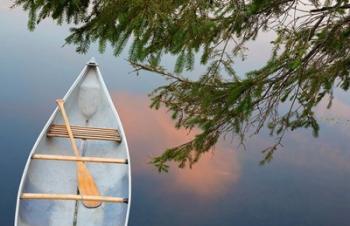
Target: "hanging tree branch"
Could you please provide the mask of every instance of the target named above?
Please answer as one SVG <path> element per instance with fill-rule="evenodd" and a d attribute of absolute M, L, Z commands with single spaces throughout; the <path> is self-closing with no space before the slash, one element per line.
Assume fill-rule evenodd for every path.
<path fill-rule="evenodd" d="M 161 170 L 168 170 L 168 163 L 174 161 L 181 167 L 190 166 L 199 160 L 202 154 L 211 149 L 220 138 L 228 134 L 233 135 L 244 142 L 247 133 L 253 129 L 253 133 L 257 134 L 263 129 L 268 129 L 271 135 L 277 137 L 276 142 L 264 151 L 263 163 L 270 161 L 275 151 L 282 143 L 283 138 L 287 132 L 300 128 L 310 128 L 317 137 L 319 127 L 313 110 L 327 96 L 333 97 L 333 89 L 337 86 L 347 91 L 350 85 L 350 6 L 347 0 L 309 1 L 290 0 L 214 1 L 197 0 L 193 1 L 142 1 L 114 0 L 76 1 L 44 0 L 40 1 L 26 0 L 17 0 L 14 5 L 23 7 L 29 14 L 28 28 L 32 29 L 45 18 L 50 17 L 60 24 L 65 20 L 72 25 L 71 33 L 66 40 L 67 44 L 76 45 L 78 52 L 85 53 L 89 48 L 91 43 L 98 42 L 100 51 L 104 51 L 109 43 L 118 57 L 130 38 L 129 61 L 137 72 L 144 70 L 156 73 L 168 79 L 168 83 L 156 89 L 150 94 L 152 107 L 157 109 L 164 105 L 171 113 L 177 128 L 193 129 L 198 128 L 199 132 L 192 140 L 169 149 L 151 161 Z M 244 75 L 237 75 L 235 68 L 235 61 L 246 54 L 245 44 L 256 39 L 263 32 L 272 32 L 276 34 L 272 44 L 272 55 L 265 65 Z M 200 63 L 208 67 L 197 81 L 181 74 L 193 70 L 195 58 L 200 58 Z M 161 66 L 161 59 L 166 54 L 175 55 L 174 72 Z M 254 50 L 254 54 L 259 54 L 259 50 Z"/>

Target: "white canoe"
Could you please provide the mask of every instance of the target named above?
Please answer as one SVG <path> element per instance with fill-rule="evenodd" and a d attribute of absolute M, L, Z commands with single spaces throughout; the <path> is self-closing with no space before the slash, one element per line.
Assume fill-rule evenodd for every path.
<path fill-rule="evenodd" d="M 83 69 L 80 74 L 63 99 L 65 100 L 65 107 L 75 137 L 82 156 L 97 185 L 101 195 L 97 197 L 79 195 L 77 191 L 76 164 L 77 159 L 74 155 L 69 141 L 62 117 L 57 108 L 52 114 L 38 138 L 28 158 L 20 184 L 18 193 L 15 220 L 15 226 L 109 226 L 128 225 L 131 195 L 131 179 L 128 146 L 121 122 L 104 82 L 98 66 L 92 58 Z M 86 208 L 81 202 L 85 199 L 95 199 L 102 200 L 102 205 L 97 208 Z"/>

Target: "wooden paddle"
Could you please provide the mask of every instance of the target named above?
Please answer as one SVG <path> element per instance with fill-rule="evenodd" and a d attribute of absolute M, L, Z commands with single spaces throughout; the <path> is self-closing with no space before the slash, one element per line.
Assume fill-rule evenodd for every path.
<path fill-rule="evenodd" d="M 77 161 L 77 169 L 78 187 L 80 194 L 83 195 L 100 196 L 100 194 L 95 182 L 91 174 L 84 163 L 85 162 L 79 161 Z M 65 124 L 70 140 L 73 151 L 76 157 L 81 157 L 74 138 L 73 135 L 68 118 L 68 117 L 65 111 L 64 104 L 64 100 L 60 99 L 56 100 L 56 101 L 61 112 L 64 120 Z M 83 201 L 84 206 L 85 206 L 89 208 L 95 208 L 100 206 L 102 202 L 100 201 Z"/>

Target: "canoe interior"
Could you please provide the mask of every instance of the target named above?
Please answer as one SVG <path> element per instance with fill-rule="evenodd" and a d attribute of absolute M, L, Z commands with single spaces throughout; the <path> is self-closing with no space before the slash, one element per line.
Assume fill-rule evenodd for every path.
<path fill-rule="evenodd" d="M 121 142 L 97 140 L 76 140 L 83 156 L 103 157 L 129 159 L 127 143 L 119 118 L 110 100 L 109 95 L 97 66 L 91 65 L 85 67 L 65 97 L 65 106 L 71 125 L 118 129 L 121 137 Z M 16 226 L 67 226 L 71 225 L 84 226 L 93 226 L 102 225 L 107 226 L 126 225 L 128 220 L 129 204 L 119 203 L 104 203 L 98 208 L 91 209 L 84 207 L 80 201 L 46 200 L 18 200 L 16 215 Z M 76 166 L 75 162 L 67 161 L 41 160 L 33 160 L 29 159 L 23 175 L 19 193 L 38 193 L 77 194 Z M 93 176 L 100 191 L 101 195 L 126 198 L 130 198 L 130 169 L 128 164 L 85 163 Z M 64 124 L 61 114 L 56 109 L 42 132 L 33 148 L 31 154 L 74 155 L 68 138 L 50 137 L 45 136 L 50 124 Z M 86 117 L 81 111 L 90 111 L 90 109 L 81 110 L 90 102 L 98 107 L 86 124 Z M 82 84 L 91 85 L 96 88 L 92 97 Z"/>

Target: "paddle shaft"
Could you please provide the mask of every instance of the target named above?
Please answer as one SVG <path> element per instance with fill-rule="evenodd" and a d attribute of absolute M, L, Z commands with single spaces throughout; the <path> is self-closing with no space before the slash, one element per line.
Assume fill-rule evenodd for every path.
<path fill-rule="evenodd" d="M 56 101 L 58 105 L 64 121 L 69 137 L 73 151 L 76 156 L 76 157 L 80 157 L 80 154 L 75 141 L 68 118 L 67 114 L 66 113 L 64 106 L 64 101 L 61 99 L 56 100 Z"/>

